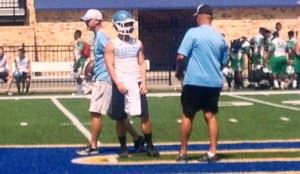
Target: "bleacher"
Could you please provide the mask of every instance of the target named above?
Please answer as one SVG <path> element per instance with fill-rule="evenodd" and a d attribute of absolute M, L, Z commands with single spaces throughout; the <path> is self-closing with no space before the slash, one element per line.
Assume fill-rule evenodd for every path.
<path fill-rule="evenodd" d="M 26 20 L 26 0 L 1 0 L 0 3 L 0 24 L 24 24 Z"/>

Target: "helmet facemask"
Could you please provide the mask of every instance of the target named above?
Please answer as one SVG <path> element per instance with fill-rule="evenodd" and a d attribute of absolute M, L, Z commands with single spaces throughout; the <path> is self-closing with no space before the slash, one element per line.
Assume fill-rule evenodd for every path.
<path fill-rule="evenodd" d="M 113 22 L 114 26 L 118 33 L 118 34 L 123 35 L 131 35 L 133 33 L 134 29 L 134 21 L 135 23 L 134 19 L 127 19 L 123 21 L 119 21 Z"/>

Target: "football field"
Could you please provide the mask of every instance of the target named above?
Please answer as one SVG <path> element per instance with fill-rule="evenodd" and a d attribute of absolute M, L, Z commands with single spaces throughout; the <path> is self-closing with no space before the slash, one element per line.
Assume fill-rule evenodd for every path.
<path fill-rule="evenodd" d="M 117 158 L 118 146 L 117 137 L 115 131 L 115 123 L 108 117 L 104 117 L 102 132 L 99 139 L 100 144 L 100 155 L 82 158 L 74 154 L 77 148 L 85 145 L 90 137 L 89 128 L 89 96 L 54 95 L 30 96 L 16 96 L 8 97 L 0 96 L 0 133 L 0 165 L 1 173 L 116 173 L 243 173 L 268 172 L 277 173 L 300 173 L 300 91 L 252 91 L 248 92 L 238 92 L 222 93 L 219 104 L 220 107 L 218 117 L 220 128 L 220 139 L 219 146 L 220 160 L 216 163 L 203 163 L 196 160 L 206 152 L 208 147 L 206 126 L 200 112 L 194 121 L 193 132 L 191 136 L 189 150 L 190 159 L 188 164 L 176 163 L 175 159 L 179 148 L 179 129 L 181 110 L 179 93 L 148 93 L 148 99 L 153 129 L 153 139 L 162 155 L 158 158 L 151 158 L 143 154 L 131 154 L 129 158 L 121 159 Z M 132 118 L 131 122 L 139 131 L 139 118 Z M 132 151 L 132 140 L 128 134 L 128 141 Z"/>

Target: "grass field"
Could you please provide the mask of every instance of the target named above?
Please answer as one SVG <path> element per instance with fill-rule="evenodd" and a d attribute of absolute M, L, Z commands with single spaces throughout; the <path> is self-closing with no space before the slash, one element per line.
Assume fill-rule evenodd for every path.
<path fill-rule="evenodd" d="M 245 94 L 231 93 L 221 96 L 219 105 L 220 109 L 218 116 L 220 127 L 220 139 L 221 149 L 220 155 L 223 160 L 250 159 L 262 159 L 283 158 L 298 161 L 300 157 L 300 93 L 296 91 L 295 92 L 283 94 L 277 93 L 270 95 L 253 93 Z M 40 96 L 24 97 L 20 96 L 10 97 L 0 97 L 0 130 L 1 134 L 0 139 L 0 152 L 6 154 L 9 147 L 17 148 L 28 147 L 29 145 L 40 146 L 46 146 L 50 145 L 54 147 L 65 145 L 73 148 L 87 143 L 90 117 L 88 111 L 89 103 L 89 99 L 85 97 L 55 96 Z M 160 144 L 175 144 L 175 149 L 165 150 L 163 146 L 159 147 L 162 151 L 162 155 L 159 160 L 168 161 L 174 161 L 175 156 L 178 149 L 179 121 L 181 112 L 180 99 L 178 95 L 165 97 L 155 94 L 150 94 L 148 98 L 149 106 L 153 127 L 153 135 L 155 143 Z M 206 128 L 200 112 L 194 122 L 193 132 L 191 138 L 191 143 L 198 143 L 206 145 L 201 149 L 197 149 L 198 146 L 191 150 L 191 160 L 195 159 L 201 155 L 207 146 L 207 133 Z M 108 117 L 104 117 L 103 129 L 99 139 L 102 144 L 114 144 L 114 150 L 110 151 L 109 154 L 117 154 L 117 139 L 115 131 L 115 123 Z M 260 149 L 255 149 L 255 145 L 249 145 L 248 151 L 231 146 L 226 149 L 227 143 L 246 143 L 249 142 L 261 142 L 272 143 Z M 135 161 L 156 161 L 157 159 L 148 158 L 143 155 L 135 155 L 126 159 L 120 159 L 120 162 Z M 133 125 L 139 130 L 139 118 L 132 118 Z M 271 144 L 274 142 L 293 142 L 294 144 L 281 145 Z M 70 162 L 75 153 L 73 149 L 73 153 L 70 158 L 65 157 Z M 0 162 L 0 166 L 7 166 L 5 162 Z M 131 142 L 131 138 L 128 138 L 128 142 Z M 224 148 L 221 143 L 225 143 Z M 299 172 L 296 168 L 292 169 Z"/>

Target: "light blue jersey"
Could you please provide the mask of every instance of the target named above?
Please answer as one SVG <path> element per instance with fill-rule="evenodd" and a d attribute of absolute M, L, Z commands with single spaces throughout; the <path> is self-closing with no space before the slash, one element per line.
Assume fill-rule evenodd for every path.
<path fill-rule="evenodd" d="M 111 81 L 111 79 L 107 70 L 104 58 L 104 51 L 105 47 L 108 43 L 108 38 L 100 31 L 99 31 L 95 33 L 94 47 L 94 51 L 95 61 L 94 70 L 93 81 Z"/>
<path fill-rule="evenodd" d="M 223 78 L 221 70 L 221 65 L 227 63 L 228 59 L 228 47 L 222 35 L 214 30 L 211 26 L 207 25 L 202 25 L 198 27 L 192 28 L 186 33 L 178 51 L 178 54 L 181 54 L 188 58 L 187 68 L 183 82 L 183 85 L 191 85 L 207 87 L 217 87 L 219 88 L 223 86 Z"/>

